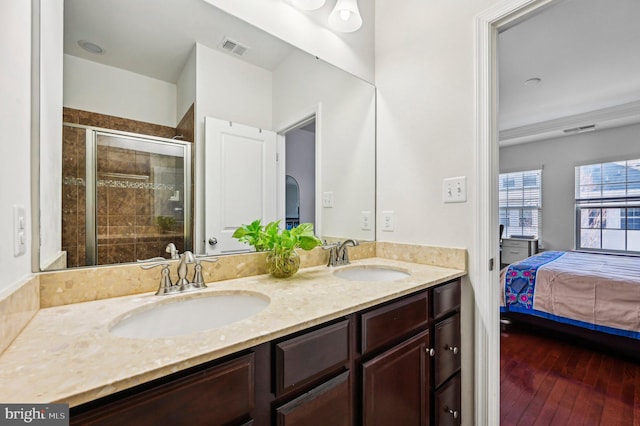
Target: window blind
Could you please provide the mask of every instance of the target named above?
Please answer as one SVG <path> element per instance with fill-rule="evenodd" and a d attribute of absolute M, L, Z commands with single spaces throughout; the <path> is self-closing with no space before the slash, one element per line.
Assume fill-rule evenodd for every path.
<path fill-rule="evenodd" d="M 542 170 L 532 170 L 527 171 L 499 174 L 499 201 L 500 223 L 505 226 L 503 237 L 513 237 L 521 236 L 541 239 L 542 219 Z"/>
<path fill-rule="evenodd" d="M 575 168 L 576 231 L 576 248 L 584 250 L 610 252 L 640 253 L 640 159 L 583 165 Z"/>

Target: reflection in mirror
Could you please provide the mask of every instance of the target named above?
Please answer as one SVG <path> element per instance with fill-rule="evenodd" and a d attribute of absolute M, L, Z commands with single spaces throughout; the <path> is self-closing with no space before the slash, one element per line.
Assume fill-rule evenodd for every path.
<path fill-rule="evenodd" d="M 241 193 L 226 194 L 233 210 L 204 209 L 215 173 L 205 159 L 211 152 L 205 128 L 206 117 L 275 133 L 277 158 L 270 159 L 276 184 L 268 196 L 276 205 L 273 217 L 263 217 L 264 221 L 280 219 L 286 224 L 286 174 L 295 175 L 300 187 L 300 220 L 315 223 L 320 238 L 352 238 L 374 241 L 374 226 L 362 229 L 362 212 L 375 212 L 375 87 L 231 16 L 201 0 L 171 0 L 158 7 L 154 0 L 55 0 L 64 4 L 64 34 L 62 120 L 59 105 L 47 105 L 42 114 L 50 121 L 63 122 L 62 165 L 53 163 L 51 158 L 41 158 L 40 206 L 48 206 L 51 199 L 62 198 L 62 207 L 41 221 L 41 269 L 86 266 L 88 224 L 87 207 L 95 209 L 96 233 L 114 244 L 101 255 L 99 249 L 95 259 L 110 263 L 129 262 L 139 258 L 165 256 L 166 239 L 146 243 L 136 230 L 162 236 L 164 232 L 173 232 L 177 246 L 185 235 L 182 249 L 201 254 L 210 253 L 207 240 L 257 218 Z M 193 155 L 186 154 L 178 172 L 158 160 L 141 160 L 146 155 L 129 150 L 116 157 L 120 168 L 107 176 L 97 175 L 97 189 L 103 179 L 132 190 L 144 187 L 147 194 L 133 193 L 115 200 L 105 216 L 99 196 L 94 204 L 77 191 L 79 182 L 85 182 L 86 149 L 86 131 L 124 133 L 166 144 L 190 145 Z M 312 141 L 310 163 L 291 153 L 297 146 L 288 140 L 297 133 Z M 54 74 L 43 71 L 43 85 L 56 83 Z M 212 216 L 219 220 L 221 229 L 206 228 Z M 322 207 L 322 196 L 331 193 L 332 207 Z M 141 176 L 157 175 L 165 181 L 142 181 Z M 137 197 L 147 201 L 141 205 L 132 203 Z M 297 176 L 305 172 L 307 183 Z M 229 174 L 215 177 L 224 180 Z"/>

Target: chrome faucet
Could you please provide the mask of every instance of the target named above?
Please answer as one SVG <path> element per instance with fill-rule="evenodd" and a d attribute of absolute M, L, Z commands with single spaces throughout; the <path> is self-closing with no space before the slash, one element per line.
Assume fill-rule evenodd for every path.
<path fill-rule="evenodd" d="M 176 285 L 180 286 L 180 291 L 186 291 L 188 286 L 191 284 L 187 278 L 188 268 L 188 264 L 195 263 L 195 259 L 191 251 L 186 251 L 181 255 L 177 270 L 178 277 L 178 281 Z"/>
<path fill-rule="evenodd" d="M 329 256 L 327 266 L 337 266 L 346 265 L 350 263 L 349 259 L 348 254 L 347 246 L 356 246 L 360 244 L 353 239 L 349 239 L 342 242 L 338 242 L 330 244 L 326 244 L 322 246 L 322 248 L 329 251 Z"/>
<path fill-rule="evenodd" d="M 203 261 L 210 262 L 215 262 L 218 258 L 205 258 L 197 259 L 191 251 L 186 251 L 178 257 L 180 260 L 177 267 L 178 281 L 173 285 L 170 276 L 170 263 L 166 261 L 141 265 L 142 269 L 150 269 L 155 267 L 162 266 L 162 274 L 158 290 L 155 295 L 165 295 L 190 291 L 192 290 L 203 289 L 207 287 L 204 281 L 201 262 Z M 188 271 L 188 264 L 196 264 L 192 283 L 187 279 Z"/>
<path fill-rule="evenodd" d="M 340 265 L 345 265 L 350 263 L 349 259 L 348 254 L 347 246 L 351 246 L 354 247 L 359 245 L 359 244 L 356 240 L 352 239 L 347 239 L 349 240 L 345 240 L 342 244 L 340 244 L 337 250 L 337 256 L 340 260 Z"/>
<path fill-rule="evenodd" d="M 179 253 L 174 243 L 169 243 L 166 247 L 165 251 L 166 253 L 170 253 L 171 257 L 172 260 L 176 260 L 180 258 Z"/>

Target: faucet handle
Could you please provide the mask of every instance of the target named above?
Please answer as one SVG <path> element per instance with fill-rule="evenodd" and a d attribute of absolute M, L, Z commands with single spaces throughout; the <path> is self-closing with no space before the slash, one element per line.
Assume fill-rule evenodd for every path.
<path fill-rule="evenodd" d="M 201 262 L 214 262 L 218 261 L 218 258 L 200 258 L 196 257 L 195 259 L 194 276 L 191 284 L 195 288 L 205 288 L 207 287 L 204 281 Z"/>
<path fill-rule="evenodd" d="M 137 261 L 145 264 L 140 264 L 141 269 L 145 269 L 146 270 L 154 268 L 160 266 L 164 266 L 168 267 L 169 266 L 168 262 L 164 261 L 153 263 L 143 263 L 145 262 L 156 260 L 161 260 L 159 259 L 166 260 L 163 258 L 152 258 L 145 261 L 143 261 L 139 260 Z"/>
<path fill-rule="evenodd" d="M 160 261 L 161 262 L 165 260 L 167 260 L 163 257 L 151 257 L 153 258 L 143 259 L 137 259 L 136 262 L 139 263 L 156 262 Z"/>
<path fill-rule="evenodd" d="M 159 262 L 150 264 L 140 265 L 141 268 L 146 270 L 154 268 L 162 265 L 162 269 L 160 283 L 156 295 L 164 295 L 174 293 L 177 289 L 173 284 L 170 278 L 170 263 L 166 262 Z"/>

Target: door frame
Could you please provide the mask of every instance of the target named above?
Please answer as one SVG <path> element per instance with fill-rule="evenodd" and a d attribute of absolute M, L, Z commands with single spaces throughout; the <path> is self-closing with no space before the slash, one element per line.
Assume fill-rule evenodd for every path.
<path fill-rule="evenodd" d="M 498 120 L 497 36 L 499 32 L 517 24 L 542 8 L 560 0 L 504 0 L 475 17 L 475 99 L 476 103 L 475 156 L 476 162 L 475 183 L 477 196 L 475 203 L 474 226 L 476 233 L 474 248 L 475 253 L 470 266 L 470 277 L 475 289 L 475 355 L 474 359 L 475 381 L 475 425 L 500 425 L 500 345 L 499 312 L 500 289 L 498 267 L 490 268 L 490 264 L 496 264 L 499 258 L 499 251 L 497 235 L 498 223 L 498 179 L 499 167 Z"/>
<path fill-rule="evenodd" d="M 322 215 L 321 184 L 322 170 L 321 166 L 322 162 L 322 103 L 314 104 L 316 105 L 301 109 L 287 119 L 278 124 L 275 128 L 276 136 L 277 167 L 276 186 L 276 217 L 282 220 L 283 227 L 286 219 L 286 159 L 285 134 L 290 131 L 295 129 L 315 118 L 315 215 L 314 234 L 320 237 L 322 234 Z"/>

